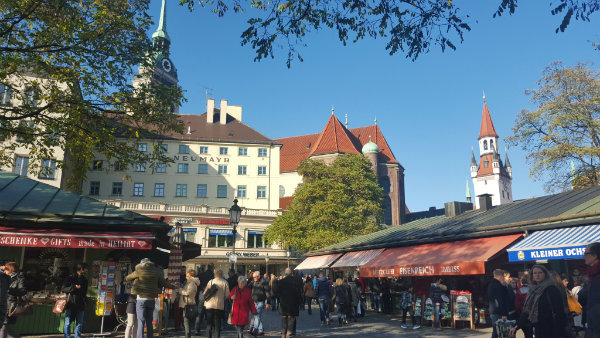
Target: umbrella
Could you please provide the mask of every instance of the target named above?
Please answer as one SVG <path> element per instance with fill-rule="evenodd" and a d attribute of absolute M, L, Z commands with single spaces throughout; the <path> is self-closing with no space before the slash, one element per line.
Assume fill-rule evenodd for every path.
<path fill-rule="evenodd" d="M 182 259 L 182 246 L 185 241 L 183 233 L 181 224 L 177 222 L 175 226 L 174 233 L 170 240 L 171 244 L 171 248 L 169 256 L 169 261 L 167 271 L 167 281 L 171 284 L 181 287 L 180 280 L 181 276 L 185 271 L 183 266 Z M 167 297 L 171 298 L 173 295 L 173 289 L 167 289 Z"/>

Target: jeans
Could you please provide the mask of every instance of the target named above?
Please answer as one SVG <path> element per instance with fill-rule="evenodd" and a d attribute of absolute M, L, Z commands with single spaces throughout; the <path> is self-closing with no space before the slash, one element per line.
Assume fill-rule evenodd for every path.
<path fill-rule="evenodd" d="M 490 314 L 490 317 L 493 330 L 492 333 L 492 338 L 498 338 L 497 330 L 496 326 L 496 322 L 500 319 L 502 318 L 502 316 L 497 314 Z"/>
<path fill-rule="evenodd" d="M 377 293 L 373 293 L 373 309 L 377 312 L 381 312 L 382 310 L 382 303 L 381 296 Z"/>
<path fill-rule="evenodd" d="M 254 331 L 259 332 L 263 332 L 264 330 L 263 331 L 262 315 L 265 308 L 265 303 L 264 301 L 254 302 L 257 311 L 254 317 L 253 321 L 254 325 L 253 324 Z"/>
<path fill-rule="evenodd" d="M 237 336 L 237 338 L 243 338 L 244 330 L 244 325 L 234 325 L 236 330 Z"/>
<path fill-rule="evenodd" d="M 410 308 L 405 308 L 407 309 L 402 309 L 402 324 L 406 324 L 406 321 L 407 313 L 410 313 L 411 319 L 412 324 L 413 326 L 417 324 L 415 319 L 414 312 L 415 311 Z"/>
<path fill-rule="evenodd" d="M 308 307 L 307 310 L 307 312 L 310 316 L 312 313 L 312 305 L 311 307 L 312 303 L 312 298 L 310 297 L 305 297 L 305 300 Z"/>
<path fill-rule="evenodd" d="M 195 325 L 196 317 L 198 317 L 198 313 L 195 318 L 194 316 L 193 318 L 188 318 L 187 308 L 183 308 L 183 320 L 185 336 L 187 337 L 191 337 L 192 333 L 192 329 L 193 329 Z"/>
<path fill-rule="evenodd" d="M 201 329 L 202 319 L 206 317 L 206 310 L 204 307 L 204 302 L 202 301 L 198 303 L 198 316 L 196 317 L 195 326 L 196 333 L 199 333 Z"/>
<path fill-rule="evenodd" d="M 137 321 L 136 314 L 132 313 L 127 313 L 127 323 L 125 331 L 124 338 L 136 338 L 135 335 L 137 335 Z"/>
<path fill-rule="evenodd" d="M 319 298 L 318 301 L 319 302 L 320 318 L 321 322 L 324 323 L 329 319 L 329 315 L 328 308 L 329 300 L 327 299 L 323 299 Z"/>
<path fill-rule="evenodd" d="M 224 310 L 214 309 L 206 309 L 207 313 L 207 337 L 212 338 L 214 333 L 216 338 L 220 338 L 221 326 L 221 322 L 224 314 Z"/>
<path fill-rule="evenodd" d="M 435 304 L 434 306 L 434 310 L 433 314 L 434 318 L 434 327 L 436 328 L 440 328 L 440 315 L 441 305 Z"/>
<path fill-rule="evenodd" d="M 144 334 L 144 323 L 146 326 L 146 331 L 147 338 L 152 338 L 153 334 L 153 316 L 155 305 L 155 300 L 137 300 L 136 304 L 137 326 L 137 338 L 143 338 Z"/>
<path fill-rule="evenodd" d="M 77 311 L 69 309 L 66 309 L 65 311 L 64 334 L 65 338 L 70 338 L 70 327 L 72 322 L 75 321 L 76 323 L 74 334 L 75 334 L 75 338 L 80 338 L 81 336 L 84 318 L 84 310 Z"/>
<path fill-rule="evenodd" d="M 282 330 L 281 337 L 284 338 L 289 338 L 292 336 L 293 332 L 293 328 L 295 327 L 296 317 L 294 316 L 282 316 Z"/>
<path fill-rule="evenodd" d="M 346 304 L 342 303 L 337 303 L 336 305 L 337 307 L 337 311 L 338 321 L 341 326 L 342 322 L 342 321 L 346 319 Z"/>

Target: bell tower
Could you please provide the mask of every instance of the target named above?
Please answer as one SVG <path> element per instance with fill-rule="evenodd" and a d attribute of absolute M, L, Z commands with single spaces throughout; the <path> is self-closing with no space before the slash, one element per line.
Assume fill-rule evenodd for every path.
<path fill-rule="evenodd" d="M 486 194 L 492 195 L 492 205 L 499 205 L 513 201 L 512 190 L 512 170 L 507 154 L 504 164 L 500 157 L 498 143 L 499 137 L 495 129 L 486 101 L 486 97 L 484 93 L 483 100 L 483 107 L 480 131 L 478 141 L 480 158 L 478 164 L 473 151 L 471 161 L 470 170 L 473 183 L 475 196 Z M 476 207 L 479 208 L 478 200 L 476 197 Z"/>

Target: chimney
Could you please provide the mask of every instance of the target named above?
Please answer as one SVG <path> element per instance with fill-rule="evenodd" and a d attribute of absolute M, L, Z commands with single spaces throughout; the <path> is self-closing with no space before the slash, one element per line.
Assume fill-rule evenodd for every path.
<path fill-rule="evenodd" d="M 214 121 L 214 99 L 207 99 L 206 107 L 207 119 L 207 123 L 211 123 L 211 125 Z"/>
<path fill-rule="evenodd" d="M 454 202 L 448 202 L 444 203 L 445 211 L 445 216 L 448 217 L 453 217 L 461 214 L 467 211 L 472 210 L 473 210 L 473 205 L 472 203 L 462 202 L 452 201 Z"/>
<path fill-rule="evenodd" d="M 224 125 L 226 124 L 227 116 L 227 111 L 228 109 L 227 104 L 227 100 L 221 100 L 220 103 L 220 124 Z"/>
<path fill-rule="evenodd" d="M 478 195 L 479 209 L 483 211 L 486 211 L 491 209 L 492 207 L 492 195 L 490 194 L 481 194 L 483 195 Z"/>

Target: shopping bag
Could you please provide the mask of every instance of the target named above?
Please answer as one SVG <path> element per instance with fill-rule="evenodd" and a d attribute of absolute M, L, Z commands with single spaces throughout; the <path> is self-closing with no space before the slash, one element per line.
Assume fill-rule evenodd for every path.
<path fill-rule="evenodd" d="M 357 308 L 357 314 L 360 315 L 362 314 L 362 305 L 360 300 L 359 300 Z"/>
<path fill-rule="evenodd" d="M 233 312 L 235 301 L 233 301 L 231 307 L 227 321 L 227 324 L 232 325 L 232 318 Z"/>
<path fill-rule="evenodd" d="M 514 320 L 506 320 L 498 319 L 496 323 L 495 322 L 496 327 L 496 331 L 498 335 L 498 338 L 509 338 L 510 336 L 510 330 L 516 325 L 516 321 Z"/>
<path fill-rule="evenodd" d="M 568 295 L 567 299 L 568 301 L 568 305 L 569 311 L 578 315 L 582 314 L 582 308 L 581 304 L 577 301 L 573 295 L 569 294 Z"/>
<path fill-rule="evenodd" d="M 57 299 L 53 308 L 53 313 L 59 314 L 64 313 L 67 301 L 67 299 L 63 298 L 59 298 L 61 299 Z"/>

